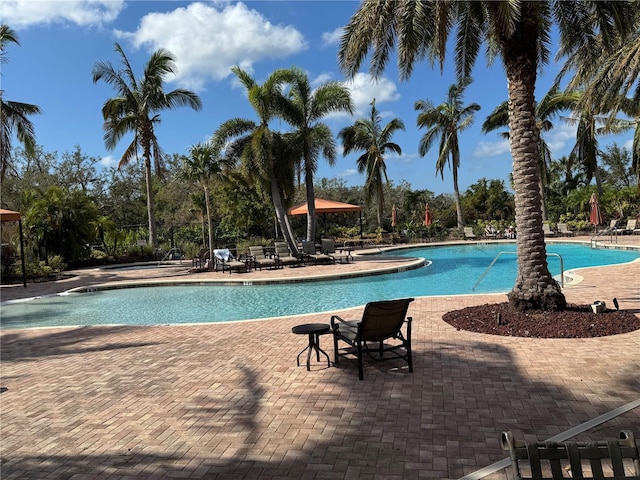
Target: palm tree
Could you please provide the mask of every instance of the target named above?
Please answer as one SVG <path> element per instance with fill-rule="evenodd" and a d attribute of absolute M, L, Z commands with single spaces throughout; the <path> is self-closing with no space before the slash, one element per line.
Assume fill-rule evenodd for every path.
<path fill-rule="evenodd" d="M 539 170 L 539 186 L 541 198 L 541 209 L 543 221 L 547 218 L 545 203 L 545 187 L 549 182 L 549 171 L 552 161 L 550 148 L 544 139 L 542 133 L 552 130 L 554 126 L 551 119 L 561 111 L 570 108 L 575 104 L 576 96 L 574 93 L 561 92 L 557 87 L 550 89 L 540 102 L 536 104 L 536 122 L 539 133 L 539 154 L 540 154 L 538 166 Z M 493 110 L 487 117 L 482 126 L 482 132 L 485 133 L 501 128 L 508 128 L 508 102 L 504 101 Z M 500 134 L 508 139 L 509 135 L 508 131 Z"/>
<path fill-rule="evenodd" d="M 573 92 L 572 116 L 563 118 L 570 125 L 577 125 L 576 136 L 576 142 L 570 154 L 583 169 L 588 184 L 595 176 L 598 194 L 602 198 L 603 190 L 601 174 L 598 165 L 598 158 L 601 154 L 598 143 L 598 136 L 614 133 L 620 133 L 633 127 L 633 122 L 615 117 L 615 113 L 610 113 L 601 110 L 595 104 L 589 105 L 586 101 L 584 92 L 580 91 Z M 624 103 L 624 99 L 613 98 L 617 105 Z"/>
<path fill-rule="evenodd" d="M 110 62 L 97 62 L 92 69 L 93 83 L 102 80 L 114 87 L 117 96 L 107 100 L 102 109 L 105 133 L 104 138 L 107 149 L 113 150 L 120 139 L 128 133 L 133 133 L 133 139 L 119 161 L 119 170 L 133 159 L 137 159 L 141 148 L 145 167 L 148 218 L 149 224 L 149 243 L 152 248 L 156 246 L 157 241 L 155 219 L 155 208 L 153 196 L 151 163 L 153 159 L 157 176 L 162 172 L 162 153 L 153 126 L 160 122 L 160 111 L 185 106 L 200 110 L 202 106 L 200 98 L 193 92 L 182 89 L 176 89 L 167 93 L 163 88 L 165 77 L 176 72 L 174 55 L 162 48 L 154 52 L 145 66 L 143 78 L 137 79 L 129 62 L 120 45 L 116 42 L 115 49 L 121 57 L 122 69 L 115 69 Z"/>
<path fill-rule="evenodd" d="M 634 136 L 632 144 L 632 162 L 631 166 L 632 172 L 635 174 L 637 187 L 640 188 L 640 93 L 637 100 L 626 98 L 621 103 L 619 110 L 633 119 L 628 121 L 628 127 L 634 129 Z"/>
<path fill-rule="evenodd" d="M 375 197 L 377 201 L 377 224 L 381 227 L 384 208 L 384 199 L 383 184 L 388 181 L 384 156 L 389 150 L 401 155 L 401 147 L 397 144 L 390 141 L 395 131 L 404 130 L 404 123 L 398 118 L 393 119 L 382 128 L 381 123 L 382 118 L 376 108 L 374 99 L 371 103 L 370 117 L 356 120 L 354 125 L 343 128 L 338 134 L 343 144 L 343 155 L 345 156 L 352 152 L 365 151 L 362 155 L 356 159 L 357 170 L 361 173 L 366 173 L 364 192 L 368 202 Z"/>
<path fill-rule="evenodd" d="M 211 143 L 199 143 L 189 148 L 189 157 L 183 157 L 183 164 L 180 176 L 185 180 L 198 183 L 202 187 L 204 194 L 205 208 L 208 228 L 210 268 L 213 266 L 213 234 L 212 215 L 210 201 L 210 185 L 214 178 L 222 176 L 225 162 L 219 155 L 219 149 L 215 148 Z"/>
<path fill-rule="evenodd" d="M 415 63 L 427 57 L 438 61 L 443 69 L 450 32 L 455 30 L 456 72 L 460 83 L 469 77 L 482 44 L 486 39 L 490 58 L 500 55 L 506 72 L 509 106 L 509 122 L 516 210 L 518 273 L 514 287 L 508 296 L 511 306 L 519 310 L 539 309 L 546 310 L 565 309 L 566 301 L 558 284 L 549 273 L 542 227 L 541 203 L 538 178 L 539 146 L 535 112 L 535 88 L 538 68 L 548 60 L 552 24 L 556 22 L 563 52 L 586 51 L 591 62 L 596 60 L 602 51 L 594 49 L 592 40 L 600 30 L 607 39 L 619 36 L 627 36 L 634 28 L 636 1 L 607 2 L 589 1 L 565 2 L 561 0 L 508 2 L 484 1 L 445 2 L 434 0 L 364 0 L 344 30 L 339 53 L 340 68 L 354 76 L 365 58 L 371 58 L 371 72 L 377 76 L 384 71 L 397 40 L 398 46 L 397 58 L 401 78 L 406 79 L 411 75 Z M 366 56 L 372 46 L 372 56 Z"/>
<path fill-rule="evenodd" d="M 462 228 L 465 224 L 463 216 L 458 183 L 458 170 L 460 166 L 460 156 L 458 134 L 471 126 L 474 119 L 474 113 L 480 110 L 480 105 L 475 103 L 462 107 L 462 97 L 468 82 L 458 85 L 450 85 L 448 92 L 447 100 L 436 107 L 430 100 L 418 100 L 414 106 L 415 110 L 420 112 L 417 118 L 417 124 L 419 128 L 429 128 L 421 139 L 419 146 L 419 154 L 424 157 L 438 137 L 440 138 L 439 154 L 436 164 L 436 172 L 443 178 L 444 167 L 448 162 L 452 172 L 458 227 Z"/>
<path fill-rule="evenodd" d="M 7 172 L 13 168 L 11 164 L 11 139 L 14 133 L 19 141 L 23 146 L 27 155 L 34 155 L 36 143 L 34 126 L 28 118 L 28 116 L 42 113 L 39 107 L 35 105 L 19 102 L 4 100 L 4 91 L 0 89 L 0 182 L 3 181 Z M 14 43 L 19 45 L 18 35 L 8 26 L 3 23 L 0 27 L 0 63 L 7 63 L 7 58 L 5 52 L 6 47 L 8 43 Z"/>
<path fill-rule="evenodd" d="M 610 119 L 620 124 L 625 122 L 615 119 L 615 115 L 620 111 L 634 119 L 627 122 L 627 129 L 634 129 L 634 137 L 632 147 L 632 167 L 637 176 L 637 182 L 640 187 L 640 28 L 636 27 L 635 31 L 629 38 L 619 37 L 612 53 L 594 62 L 584 56 L 584 52 L 580 50 L 571 53 L 565 66 L 558 76 L 557 82 L 570 71 L 574 70 L 574 75 L 566 88 L 583 90 L 577 110 L 588 108 L 610 113 Z M 596 38 L 596 45 L 600 44 L 605 40 L 602 35 Z M 636 9 L 636 26 L 640 21 L 640 11 Z M 631 98 L 626 96 L 631 92 Z"/>
<path fill-rule="evenodd" d="M 261 86 L 247 72 L 236 66 L 231 69 L 247 90 L 248 98 L 258 117 L 258 122 L 249 119 L 235 118 L 224 122 L 214 134 L 214 143 L 217 148 L 225 148 L 230 158 L 240 158 L 247 176 L 257 182 L 259 186 L 270 192 L 279 225 L 291 251 L 297 251 L 297 244 L 294 240 L 286 209 L 286 198 L 293 198 L 296 152 L 280 133 L 270 130 L 269 122 L 274 119 L 287 101 L 282 92 L 283 86 L 290 77 L 290 71 L 282 69 L 274 71 Z"/>
<path fill-rule="evenodd" d="M 335 164 L 336 150 L 333 134 L 327 125 L 321 122 L 322 118 L 333 112 L 343 112 L 353 113 L 353 106 L 348 88 L 341 82 L 332 81 L 326 82 L 314 89 L 310 85 L 307 73 L 296 67 L 289 69 L 292 75 L 289 80 L 290 86 L 289 97 L 290 103 L 284 105 L 283 116 L 288 123 L 295 129 L 290 139 L 300 149 L 301 161 L 304 172 L 308 210 L 306 239 L 312 242 L 315 238 L 316 223 L 315 198 L 313 180 L 318 164 L 318 159 L 321 153 L 330 165 Z"/>
<path fill-rule="evenodd" d="M 631 100 L 637 104 L 640 100 L 640 24 L 640 11 L 636 7 L 635 14 L 636 28 L 632 34 L 626 37 L 622 36 L 614 37 L 599 35 L 591 41 L 591 48 L 585 49 L 577 49 L 568 53 L 568 59 L 558 76 L 557 83 L 570 72 L 574 74 L 567 87 L 572 90 L 584 89 L 584 95 L 583 100 L 585 105 L 590 105 L 600 110 L 614 112 L 623 109 L 621 104 L 631 91 Z M 606 55 L 600 55 L 596 61 L 592 61 L 594 52 L 602 51 Z M 616 42 L 612 48 L 607 43 Z"/>

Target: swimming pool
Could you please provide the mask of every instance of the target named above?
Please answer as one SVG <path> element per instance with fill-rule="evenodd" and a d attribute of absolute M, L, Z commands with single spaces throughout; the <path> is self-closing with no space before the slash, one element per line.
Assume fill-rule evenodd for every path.
<path fill-rule="evenodd" d="M 286 283 L 263 285 L 190 285 L 131 288 L 54 296 L 2 305 L 0 328 L 20 328 L 72 325 L 126 324 L 134 325 L 220 322 L 275 317 L 336 310 L 361 305 L 374 300 L 412 296 L 421 296 L 505 292 L 513 288 L 516 272 L 516 255 L 502 255 L 474 292 L 472 288 L 497 254 L 502 251 L 515 252 L 515 244 L 475 244 L 396 250 L 388 254 L 427 258 L 433 262 L 429 266 L 399 273 L 328 281 Z M 624 263 L 640 258 L 640 251 L 601 249 L 594 250 L 582 244 L 547 244 L 547 252 L 561 254 L 565 271 L 581 267 Z M 560 274 L 559 260 L 551 255 L 548 261 L 552 274 Z"/>

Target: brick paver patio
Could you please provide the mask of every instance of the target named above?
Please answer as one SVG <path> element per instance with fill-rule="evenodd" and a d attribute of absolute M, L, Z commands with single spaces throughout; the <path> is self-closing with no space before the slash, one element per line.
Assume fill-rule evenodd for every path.
<path fill-rule="evenodd" d="M 328 322 L 330 314 L 222 324 L 143 327 L 125 326 L 4 330 L 0 333 L 1 349 L 1 471 L 2 479 L 204 478 L 209 479 L 459 479 L 506 457 L 499 444 L 500 431 L 511 429 L 518 435 L 545 439 L 640 399 L 640 331 L 612 337 L 589 339 L 527 339 L 483 335 L 457 330 L 440 320 L 445 311 L 479 303 L 504 301 L 504 295 L 421 297 L 409 307 L 414 320 L 414 374 L 408 373 L 400 363 L 365 364 L 365 381 L 359 381 L 354 364 L 342 362 L 339 368 L 313 363 L 310 373 L 294 359 L 307 340 L 290 332 L 299 323 Z M 618 298 L 621 308 L 640 312 L 640 261 L 630 264 L 581 270 L 582 282 L 564 288 L 568 301 L 581 303 Z M 132 274 L 108 272 L 108 279 L 91 270 L 78 279 L 2 289 L 2 300 L 63 290 L 81 284 L 130 279 Z M 577 440 L 616 435 L 622 427 L 640 434 L 640 406 L 578 434 Z M 318 266 L 283 270 L 279 275 L 310 274 Z M 382 265 L 358 262 L 329 268 L 369 268 Z M 510 478 L 510 468 L 483 477 L 490 479 Z M 332 357 L 331 337 L 323 336 L 320 342 Z"/>

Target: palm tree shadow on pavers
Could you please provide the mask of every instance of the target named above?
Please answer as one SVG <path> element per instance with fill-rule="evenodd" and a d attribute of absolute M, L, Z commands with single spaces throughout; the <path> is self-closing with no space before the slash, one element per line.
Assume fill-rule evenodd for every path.
<path fill-rule="evenodd" d="M 143 347 L 156 344 L 156 342 L 128 342 L 119 338 L 109 343 L 107 337 L 115 335 L 125 335 L 129 331 L 135 331 L 137 327 L 127 326 L 86 326 L 82 327 L 58 327 L 62 330 L 39 330 L 46 333 L 35 336 L 37 330 L 22 329 L 2 331 L 0 337 L 0 361 L 5 362 L 38 361 L 37 359 L 60 356 L 79 355 L 90 352 Z"/>
<path fill-rule="evenodd" d="M 328 474 L 343 478 L 362 478 L 373 474 L 409 478 L 458 478 L 506 457 L 500 445 L 500 432 L 507 429 L 546 438 L 611 409 L 614 400 L 627 401 L 635 384 L 611 380 L 617 391 L 598 392 L 601 399 L 595 402 L 570 390 L 561 374 L 531 375 L 520 350 L 530 348 L 531 339 L 502 339 L 446 330 L 451 341 L 437 341 L 419 324 L 414 339 L 414 373 L 407 373 L 394 362 L 366 364 L 365 381 L 358 381 L 357 368 L 345 361 L 340 368 L 311 369 L 294 366 L 299 339 L 290 334 L 291 319 L 263 323 L 254 322 L 203 329 L 184 327 L 135 327 L 115 339 L 154 338 L 155 344 L 120 350 L 89 351 L 86 355 L 86 371 L 69 371 L 56 381 L 33 374 L 33 392 L 40 397 L 29 402 L 28 392 L 3 392 L 3 474 L 21 477 L 70 478 L 73 474 L 88 475 L 109 472 L 121 477 L 150 478 L 180 476 L 191 478 L 317 478 Z M 38 359 L 52 375 L 70 370 L 71 362 L 83 356 L 43 355 Z M 47 350 L 58 338 L 41 334 L 32 337 Z M 564 373 L 570 374 L 585 368 L 578 358 Z M 266 336 L 250 335 L 261 327 L 276 333 Z M 16 362 L 26 367 L 34 359 L 24 358 Z M 541 365 L 550 364 L 549 359 L 540 358 Z M 620 374 L 629 380 L 629 368 Z M 46 384 L 53 392 L 41 392 Z M 16 341 L 9 348 L 21 348 Z"/>

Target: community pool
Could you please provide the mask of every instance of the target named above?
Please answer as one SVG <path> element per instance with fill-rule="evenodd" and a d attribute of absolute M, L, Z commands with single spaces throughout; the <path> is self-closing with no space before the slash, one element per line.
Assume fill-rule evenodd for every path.
<path fill-rule="evenodd" d="M 396 250 L 388 254 L 425 258 L 431 261 L 430 265 L 413 270 L 397 273 L 336 280 L 253 285 L 176 285 L 118 289 L 51 296 L 27 301 L 3 304 L 0 319 L 0 328 L 23 328 L 53 326 L 116 324 L 136 325 L 222 322 L 284 316 L 336 310 L 361 305 L 370 301 L 402 297 L 504 292 L 513 288 L 516 272 L 516 255 L 502 255 L 476 289 L 472 289 L 487 267 L 500 251 L 515 251 L 515 244 L 496 244 L 472 244 Z M 594 249 L 581 244 L 547 244 L 547 252 L 562 255 L 565 271 L 582 267 L 624 263 L 640 258 L 640 252 L 630 250 Z M 560 274 L 559 259 L 549 255 L 549 267 L 554 275 Z"/>

